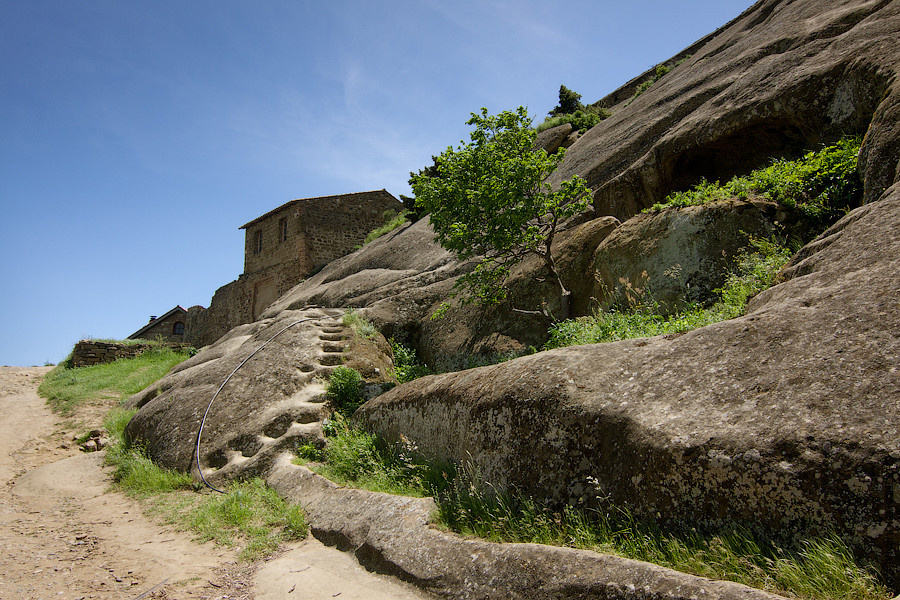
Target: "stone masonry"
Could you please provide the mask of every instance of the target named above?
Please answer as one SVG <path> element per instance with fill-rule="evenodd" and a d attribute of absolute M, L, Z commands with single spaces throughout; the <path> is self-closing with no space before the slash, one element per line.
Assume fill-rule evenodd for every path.
<path fill-rule="evenodd" d="M 109 363 L 122 358 L 133 358 L 141 354 L 152 346 L 148 344 L 123 344 L 111 343 L 94 340 L 82 340 L 75 344 L 72 355 L 72 367 L 81 367 Z"/>
<path fill-rule="evenodd" d="M 269 305 L 295 285 L 330 262 L 351 252 L 364 241 L 367 234 L 384 223 L 386 214 L 403 210 L 402 203 L 384 189 L 366 192 L 293 200 L 241 226 L 245 231 L 245 254 L 244 273 L 236 280 L 217 289 L 208 309 L 197 306 L 188 309 L 185 341 L 197 347 L 208 345 L 236 326 L 254 321 Z"/>

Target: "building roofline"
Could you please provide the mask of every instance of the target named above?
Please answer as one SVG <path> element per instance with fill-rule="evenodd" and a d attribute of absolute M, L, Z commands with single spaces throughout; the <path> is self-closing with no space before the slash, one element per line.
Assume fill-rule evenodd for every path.
<path fill-rule="evenodd" d="M 163 315 L 155 319 L 137 331 L 127 337 L 126 339 L 136 339 L 143 333 L 152 327 L 160 321 L 168 317 L 177 312 L 187 313 L 187 310 L 177 304 L 175 307 Z"/>
<path fill-rule="evenodd" d="M 385 189 L 357 192 L 299 199 L 292 200 L 258 217 L 239 227 L 239 229 L 245 229 L 289 207 L 298 203 L 320 200 L 324 200 L 370 194 L 383 192 L 389 195 L 399 203 L 400 201 Z"/>

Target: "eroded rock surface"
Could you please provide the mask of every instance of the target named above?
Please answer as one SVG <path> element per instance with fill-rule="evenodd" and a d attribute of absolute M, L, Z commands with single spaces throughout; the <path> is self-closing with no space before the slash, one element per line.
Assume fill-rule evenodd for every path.
<path fill-rule="evenodd" d="M 371 341 L 356 337 L 350 328 L 341 324 L 342 310 L 313 310 L 283 311 L 276 317 L 241 326 L 177 367 L 157 383 L 129 399 L 128 406 L 141 408 L 126 428 L 126 437 L 144 446 L 152 457 L 165 467 L 197 472 L 195 452 L 199 427 L 206 414 L 200 445 L 200 465 L 207 480 L 212 481 L 264 473 L 278 452 L 308 443 L 323 443 L 322 420 L 330 415 L 324 384 L 331 370 L 341 364 L 356 368 L 371 385 L 387 381 L 391 367 L 390 350 L 383 338 Z"/>
<path fill-rule="evenodd" d="M 552 180 L 558 182 L 579 174 L 594 191 L 595 208 L 599 215 L 612 215 L 624 220 L 663 198 L 670 190 L 687 188 L 701 178 L 721 181 L 764 164 L 772 157 L 797 152 L 850 133 L 865 134 L 860 171 L 865 182 L 865 201 L 874 201 L 897 177 L 900 142 L 898 123 L 900 47 L 896 42 L 900 21 L 900 2 L 887 0 L 858 1 L 763 0 L 706 39 L 687 58 L 634 99 L 613 92 L 605 103 L 612 105 L 612 116 L 590 129 L 573 144 Z"/>
<path fill-rule="evenodd" d="M 802 252 L 786 273 L 787 280 L 756 298 L 748 315 L 680 335 L 567 348 L 525 357 L 499 365 L 420 379 L 391 390 L 360 409 L 365 424 L 392 440 L 402 435 L 433 457 L 473 462 L 487 481 L 553 500 L 597 502 L 599 497 L 634 507 L 639 513 L 682 527 L 715 527 L 736 521 L 778 537 L 793 532 L 800 536 L 834 528 L 897 585 L 900 560 L 900 372 L 900 184 L 895 184 L 882 200 L 852 212 Z"/>
<path fill-rule="evenodd" d="M 501 544 L 466 538 L 428 526 L 434 507 L 431 499 L 401 497 L 359 490 L 341 488 L 302 467 L 291 464 L 289 455 L 282 455 L 273 466 L 267 482 L 287 498 L 301 503 L 307 512 L 312 534 L 325 543 L 353 553 L 358 561 L 369 570 L 395 576 L 439 597 L 458 599 L 484 598 L 562 600 L 577 598 L 588 600 L 645 600 L 655 598 L 682 600 L 705 598 L 712 600 L 777 600 L 781 597 L 733 583 L 716 581 L 681 573 L 644 562 L 587 551 L 532 544 Z"/>
<path fill-rule="evenodd" d="M 461 261 L 435 243 L 433 229 L 425 218 L 377 239 L 358 252 L 334 262 L 310 279 L 299 284 L 269 308 L 262 317 L 271 318 L 288 309 L 313 305 L 357 307 L 388 337 L 394 337 L 418 348 L 421 356 L 431 364 L 445 368 L 466 366 L 469 359 L 500 354 L 521 354 L 530 346 L 540 346 L 546 339 L 547 319 L 515 313 L 514 308 L 533 310 L 540 308 L 543 297 L 548 298 L 553 312 L 559 307 L 551 285 L 546 282 L 542 262 L 531 256 L 511 271 L 509 304 L 490 309 L 462 303 L 453 295 L 456 278 L 474 267 L 473 261 Z M 603 217 L 577 225 L 559 235 L 553 251 L 566 284 L 579 297 L 587 290 L 591 255 L 600 242 L 620 224 L 613 217 Z M 444 318 L 435 320 L 429 318 L 445 302 L 451 305 Z"/>
<path fill-rule="evenodd" d="M 667 312 L 684 308 L 686 303 L 709 303 L 715 299 L 714 290 L 722 286 L 729 271 L 734 269 L 736 256 L 748 247 L 750 236 L 769 238 L 776 233 L 778 220 L 785 221 L 776 204 L 762 200 L 750 201 L 727 200 L 696 206 L 666 210 L 656 214 L 642 214 L 628 220 L 601 243 L 594 253 L 584 278 L 589 282 L 588 290 L 579 295 L 576 306 L 578 314 L 586 314 L 593 308 L 606 309 L 615 304 L 625 304 L 629 301 L 658 303 L 660 309 Z M 632 298 L 625 298 L 626 289 Z"/>

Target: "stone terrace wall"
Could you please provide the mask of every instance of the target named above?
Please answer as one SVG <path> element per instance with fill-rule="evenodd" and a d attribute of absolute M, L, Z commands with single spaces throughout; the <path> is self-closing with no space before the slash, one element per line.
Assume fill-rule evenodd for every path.
<path fill-rule="evenodd" d="M 125 358 L 134 358 L 153 348 L 153 344 L 125 344 L 92 340 L 82 340 L 75 344 L 72 354 L 72 363 L 74 368 L 108 363 Z M 177 343 L 167 343 L 166 346 L 176 351 L 183 351 L 188 345 Z"/>
<path fill-rule="evenodd" d="M 132 358 L 141 354 L 150 348 L 151 344 L 123 344 L 111 343 L 93 340 L 81 340 L 75 345 L 72 355 L 73 367 L 80 367 L 113 362 L 121 358 Z"/>

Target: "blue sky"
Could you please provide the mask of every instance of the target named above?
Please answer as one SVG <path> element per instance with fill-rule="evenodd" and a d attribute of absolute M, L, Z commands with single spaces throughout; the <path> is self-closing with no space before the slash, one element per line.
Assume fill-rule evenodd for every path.
<path fill-rule="evenodd" d="M 467 137 L 466 118 L 483 105 L 493 112 L 524 105 L 540 119 L 556 104 L 560 83 L 592 102 L 728 21 L 753 4 L 748 0 L 628 1 L 400 0 L 262 1 L 0 0 L 0 204 L 3 216 L 0 310 L 0 365 L 28 365 L 60 361 L 81 337 L 123 338 L 174 306 L 208 305 L 214 290 L 239 276 L 243 265 L 243 233 L 238 226 L 292 199 L 385 188 L 395 195 L 408 194 L 408 173 L 429 164 L 431 156 Z"/>

